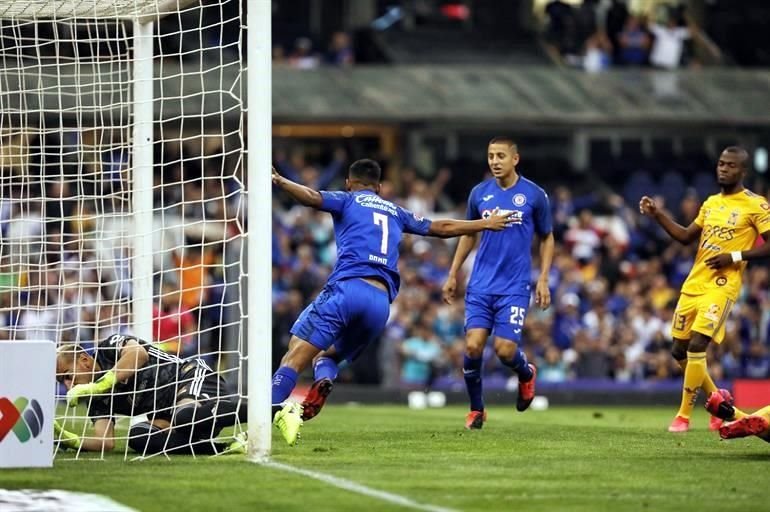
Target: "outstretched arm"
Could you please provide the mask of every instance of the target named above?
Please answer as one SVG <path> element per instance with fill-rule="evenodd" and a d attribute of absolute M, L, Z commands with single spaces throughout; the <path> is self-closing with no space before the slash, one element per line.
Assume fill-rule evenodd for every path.
<path fill-rule="evenodd" d="M 319 192 L 303 185 L 294 182 L 282 176 L 272 167 L 272 178 L 273 184 L 279 187 L 289 194 L 294 200 L 305 206 L 316 208 L 320 208 L 322 204 L 322 196 Z"/>
<path fill-rule="evenodd" d="M 447 219 L 439 220 L 433 220 L 427 235 L 447 238 L 465 235 L 474 235 L 479 232 L 485 230 L 499 231 L 505 228 L 508 223 L 512 220 L 512 214 L 508 213 L 500 213 L 496 210 L 492 215 L 485 219 L 469 220 L 451 220 Z"/>
<path fill-rule="evenodd" d="M 63 447 L 74 450 L 101 452 L 113 451 L 115 445 L 114 438 L 114 424 L 111 419 L 102 418 L 96 420 L 94 424 L 94 437 L 81 437 L 71 432 L 64 430 L 58 422 L 54 420 L 54 437 L 56 442 L 60 443 Z"/>
<path fill-rule="evenodd" d="M 702 231 L 702 227 L 695 223 L 691 223 L 688 227 L 684 227 L 671 218 L 668 214 L 658 208 L 654 200 L 647 196 L 643 196 L 640 202 L 640 213 L 652 218 L 675 240 L 685 245 L 689 244 L 698 239 Z"/>

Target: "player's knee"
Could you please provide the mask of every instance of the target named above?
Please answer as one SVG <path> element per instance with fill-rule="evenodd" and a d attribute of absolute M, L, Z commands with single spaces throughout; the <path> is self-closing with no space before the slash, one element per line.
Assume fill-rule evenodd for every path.
<path fill-rule="evenodd" d="M 672 346 L 671 353 L 674 359 L 679 362 L 683 361 L 687 359 L 687 350 L 686 346 L 676 343 Z"/>
<path fill-rule="evenodd" d="M 148 422 L 143 422 L 133 425 L 129 430 L 128 445 L 130 449 L 138 453 L 147 454 L 159 453 L 162 449 L 163 441 L 159 439 L 161 430 Z"/>
<path fill-rule="evenodd" d="M 691 340 L 689 344 L 688 351 L 691 352 L 706 352 L 710 339 L 706 337 L 701 335 L 702 336 L 694 336 Z"/>
<path fill-rule="evenodd" d="M 483 352 L 483 345 L 480 345 L 468 343 L 465 349 L 465 355 L 470 358 L 474 359 L 482 357 Z"/>
<path fill-rule="evenodd" d="M 173 427 L 175 431 L 194 440 L 210 438 L 215 437 L 218 432 L 214 432 L 215 426 L 215 417 L 213 413 L 213 409 L 214 403 L 200 405 L 198 404 L 190 404 L 178 408 L 175 413 L 173 423 Z"/>

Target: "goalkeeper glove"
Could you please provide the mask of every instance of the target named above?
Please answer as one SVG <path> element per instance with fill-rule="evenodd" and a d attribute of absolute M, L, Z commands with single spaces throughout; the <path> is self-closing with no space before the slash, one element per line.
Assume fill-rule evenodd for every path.
<path fill-rule="evenodd" d="M 64 448 L 76 450 L 80 448 L 81 444 L 81 440 L 79 436 L 63 429 L 58 421 L 54 420 L 53 424 L 55 441 L 56 441 Z"/>
<path fill-rule="evenodd" d="M 115 372 L 110 370 L 105 373 L 101 378 L 94 382 L 74 386 L 66 393 L 66 401 L 68 406 L 72 407 L 76 406 L 80 397 L 97 394 L 101 394 L 112 389 L 116 381 L 116 377 Z"/>

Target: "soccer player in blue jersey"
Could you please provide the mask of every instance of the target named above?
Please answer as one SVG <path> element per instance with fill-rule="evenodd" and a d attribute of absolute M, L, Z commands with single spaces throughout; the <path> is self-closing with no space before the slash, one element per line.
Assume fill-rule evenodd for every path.
<path fill-rule="evenodd" d="M 533 182 L 518 174 L 516 167 L 519 161 L 517 146 L 510 137 L 494 137 L 488 145 L 488 164 L 493 177 L 477 185 L 470 193 L 467 209 L 467 219 L 487 218 L 495 209 L 512 215 L 515 220 L 504 230 L 496 233 L 486 232 L 482 234 L 466 293 L 466 348 L 464 358 L 463 373 L 470 400 L 470 411 L 466 417 L 466 429 L 481 429 L 486 418 L 482 390 L 482 353 L 491 332 L 494 339 L 494 349 L 501 362 L 518 374 L 519 386 L 516 408 L 520 411 L 526 410 L 534 398 L 535 390 L 536 367 L 528 362 L 520 346 L 525 317 L 530 303 L 531 247 L 535 233 L 539 236 L 541 268 L 535 291 L 535 303 L 545 310 L 550 304 L 548 277 L 554 251 L 551 213 L 547 193 Z M 455 299 L 457 273 L 477 243 L 477 235 L 471 234 L 460 239 L 443 292 L 445 302 L 450 303 Z"/>
<path fill-rule="evenodd" d="M 468 235 L 485 230 L 501 230 L 514 219 L 511 215 L 494 212 L 482 218 L 471 220 L 432 220 L 423 219 L 379 196 L 381 169 L 375 161 L 365 159 L 354 162 L 349 168 L 345 192 L 317 191 L 284 178 L 273 169 L 272 182 L 301 204 L 331 213 L 333 218 L 338 255 L 335 267 L 326 285 L 315 300 L 302 312 L 292 328 L 288 350 L 272 380 L 272 400 L 275 424 L 289 445 L 295 445 L 303 421 L 312 418 L 318 413 L 330 391 L 341 362 L 354 360 L 369 343 L 378 337 L 385 327 L 391 304 L 397 294 L 400 282 L 398 270 L 399 244 L 403 233 L 444 237 Z M 294 388 L 298 375 L 312 363 L 314 372 L 314 383 L 303 404 L 285 402 Z"/>

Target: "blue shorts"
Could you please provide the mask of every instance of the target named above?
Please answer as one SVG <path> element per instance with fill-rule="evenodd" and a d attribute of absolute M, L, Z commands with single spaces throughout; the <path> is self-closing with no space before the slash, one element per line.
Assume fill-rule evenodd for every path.
<path fill-rule="evenodd" d="M 472 293 L 466 293 L 466 320 L 465 327 L 466 331 L 470 329 L 481 328 L 490 330 L 492 335 L 519 343 L 521 340 L 524 323 L 530 300 L 530 296 L 514 295 L 492 295 Z"/>
<path fill-rule="evenodd" d="M 315 300 L 302 312 L 290 330 L 291 334 L 310 343 L 321 350 L 326 350 L 333 346 L 342 358 L 353 361 L 369 343 L 377 339 L 384 329 L 390 313 L 390 305 L 388 293 L 358 278 L 354 278 L 326 285 Z"/>

